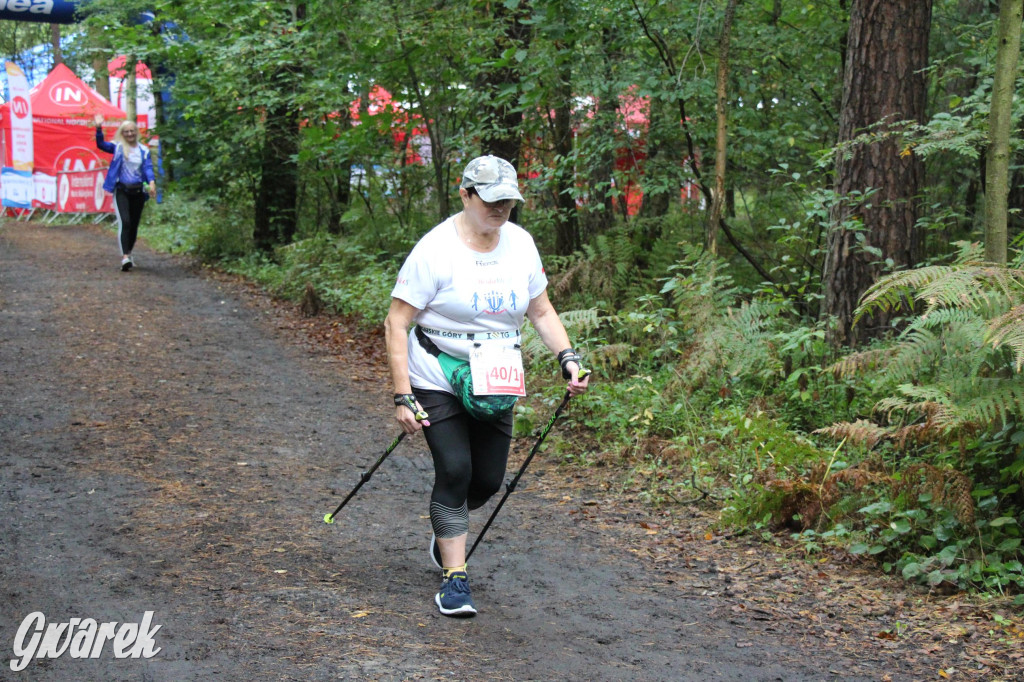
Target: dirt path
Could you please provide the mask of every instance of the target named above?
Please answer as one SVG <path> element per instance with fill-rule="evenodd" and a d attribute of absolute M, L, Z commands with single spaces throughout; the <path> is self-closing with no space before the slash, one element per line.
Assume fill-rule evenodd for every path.
<path fill-rule="evenodd" d="M 936 680 L 939 668 L 964 669 L 964 646 L 922 652 L 931 635 L 887 641 L 874 635 L 902 617 L 892 594 L 865 595 L 864 633 L 829 625 L 844 622 L 830 600 L 846 569 L 829 565 L 829 581 L 805 569 L 765 570 L 771 559 L 744 542 L 698 542 L 691 527 L 663 528 L 635 511 L 604 504 L 596 491 L 539 458 L 474 556 L 470 574 L 480 616 L 464 621 L 441 618 L 431 600 L 439 579 L 427 556 L 430 467 L 422 437 L 403 443 L 330 527 L 322 521 L 394 435 L 379 358 L 335 354 L 244 287 L 197 271 L 180 258 L 138 249 L 136 271 L 120 273 L 113 235 L 95 226 L 52 227 L 8 221 L 0 227 L 0 544 L 2 679 L 47 680 L 767 680 Z M 135 623 L 152 610 L 160 654 L 150 659 L 116 660 L 108 646 L 99 659 L 34 659 L 23 673 L 9 670 L 18 626 L 36 610 L 53 623 L 78 618 Z M 478 528 L 489 508 L 471 522 Z"/>

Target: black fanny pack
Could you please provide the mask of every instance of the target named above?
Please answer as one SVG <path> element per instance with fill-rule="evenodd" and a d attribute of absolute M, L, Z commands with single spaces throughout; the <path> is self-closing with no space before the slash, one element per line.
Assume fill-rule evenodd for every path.
<path fill-rule="evenodd" d="M 440 350 L 428 337 L 417 324 L 415 331 L 418 342 L 425 351 L 437 357 L 442 370 L 463 406 L 469 415 L 476 419 L 487 422 L 496 422 L 512 410 L 517 400 L 517 396 L 505 395 L 474 395 L 469 361 L 455 358 Z"/>
<path fill-rule="evenodd" d="M 117 187 L 121 188 L 125 192 L 130 195 L 139 195 L 143 194 L 143 183 L 117 183 Z"/>

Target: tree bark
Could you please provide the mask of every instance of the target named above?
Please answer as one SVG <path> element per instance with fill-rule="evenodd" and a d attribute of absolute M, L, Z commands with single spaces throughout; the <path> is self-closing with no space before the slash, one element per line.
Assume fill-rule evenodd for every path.
<path fill-rule="evenodd" d="M 274 247 L 292 242 L 296 231 L 298 184 L 298 171 L 295 159 L 298 152 L 298 120 L 295 110 L 287 106 L 279 106 L 267 112 L 264 143 L 261 160 L 261 172 L 255 204 L 254 242 L 257 248 L 269 253 Z"/>
<path fill-rule="evenodd" d="M 125 61 L 125 111 L 127 119 L 133 121 L 137 121 L 137 58 L 133 55 L 127 55 Z"/>
<path fill-rule="evenodd" d="M 482 141 L 483 153 L 492 154 L 508 161 L 518 168 L 521 149 L 520 129 L 523 115 L 518 105 L 518 97 L 493 96 L 489 119 L 493 120 L 493 126 L 485 135 Z M 528 9 L 525 2 L 521 1 L 511 10 L 506 3 L 494 3 L 494 22 L 505 26 L 504 32 L 495 43 L 495 58 L 509 49 L 527 49 L 532 35 L 529 24 L 524 24 L 521 20 Z M 488 73 L 484 83 L 480 84 L 482 88 L 494 93 L 499 93 L 510 85 L 518 90 L 521 76 L 511 61 L 504 61 L 503 65 Z"/>
<path fill-rule="evenodd" d="M 732 26 L 738 0 L 728 0 L 724 15 L 718 48 L 718 62 L 716 78 L 716 147 L 713 196 L 705 236 L 705 248 L 711 255 L 718 255 L 718 227 L 722 217 L 725 194 L 725 179 L 727 156 L 727 130 L 728 114 L 727 89 L 729 69 L 728 57 Z"/>
<path fill-rule="evenodd" d="M 50 23 L 51 39 L 51 43 L 53 55 L 54 66 L 65 63 L 60 45 L 61 35 L 60 25 L 55 23 Z"/>
<path fill-rule="evenodd" d="M 997 34 L 997 54 L 989 121 L 990 128 L 988 149 L 986 155 L 985 212 L 985 260 L 1004 265 L 1007 261 L 1007 220 L 1008 170 L 1010 158 L 1010 139 L 1012 120 L 1014 88 L 1019 57 L 1022 18 L 1024 14 L 1024 0 L 1001 0 L 1000 4 Z"/>
<path fill-rule="evenodd" d="M 109 101 L 111 98 L 108 63 L 106 56 L 97 56 L 92 59 L 92 65 L 94 73 L 96 91 Z"/>
<path fill-rule="evenodd" d="M 266 110 L 264 141 L 261 160 L 261 171 L 255 204 L 254 241 L 256 248 L 268 253 L 276 246 L 290 243 L 294 238 L 297 228 L 299 125 L 299 113 L 290 102 L 279 99 Z M 282 83 L 282 92 L 289 92 L 296 87 L 296 71 L 301 67 L 296 64 L 286 64 L 279 68 L 272 79 Z M 306 17 L 306 3 L 300 3 L 295 6 L 294 18 L 298 28 Z"/>
<path fill-rule="evenodd" d="M 555 229 L 556 235 L 555 252 L 560 255 L 570 255 L 580 247 L 580 230 L 575 199 L 571 192 L 575 176 L 574 169 L 570 162 L 573 152 L 571 69 L 568 62 L 563 60 L 558 73 L 558 82 L 554 89 L 553 122 L 553 147 L 557 159 L 554 182 L 556 217 Z M 558 45 L 559 54 L 571 54 L 571 46 Z"/>
<path fill-rule="evenodd" d="M 854 0 L 851 10 L 839 131 L 840 152 L 836 164 L 836 191 L 838 199 L 833 208 L 823 280 L 825 295 L 823 314 L 833 320 L 829 337 L 836 345 L 852 345 L 885 332 L 896 313 L 875 315 L 869 327 L 853 328 L 853 316 L 861 295 L 885 272 L 914 265 L 919 242 L 915 227 L 918 214 L 918 191 L 923 179 L 923 162 L 911 151 L 902 146 L 895 123 L 906 120 L 924 123 L 926 98 L 923 70 L 927 65 L 932 0 Z M 857 139 L 875 125 L 882 126 L 877 135 Z M 866 199 L 862 194 L 870 191 L 874 193 Z"/>
<path fill-rule="evenodd" d="M 605 87 L 598 87 L 594 94 L 597 101 L 591 121 L 588 136 L 600 145 L 590 161 L 587 197 L 588 210 L 585 214 L 585 223 L 587 236 L 599 234 L 608 230 L 613 225 L 615 204 L 613 188 L 615 163 L 615 153 L 612 146 L 601 142 L 615 140 L 617 133 L 616 121 L 618 106 L 617 99 L 618 93 L 612 89 L 614 66 L 612 56 L 605 55 L 602 64 Z M 616 37 L 611 29 L 604 28 L 602 32 L 604 45 L 612 45 Z M 626 202 L 626 196 L 622 193 L 619 197 L 620 202 Z"/>

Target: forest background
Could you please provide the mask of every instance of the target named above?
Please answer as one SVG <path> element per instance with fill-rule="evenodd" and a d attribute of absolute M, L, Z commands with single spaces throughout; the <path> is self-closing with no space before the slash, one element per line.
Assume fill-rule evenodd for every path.
<path fill-rule="evenodd" d="M 458 177 L 468 159 L 489 152 L 514 161 L 527 200 L 512 217 L 535 235 L 551 280 L 550 295 L 596 378 L 589 394 L 575 405 L 549 456 L 603 471 L 616 488 L 659 508 L 695 503 L 720 512 L 720 524 L 805 553 L 844 552 L 932 591 L 965 591 L 1022 604 L 1024 496 L 1024 251 L 1024 158 L 1019 142 L 1021 0 L 548 0 L 172 1 L 90 0 L 76 28 L 1 22 L 0 46 L 7 55 L 73 30 L 75 41 L 53 55 L 104 88 L 106 59 L 117 53 L 150 65 L 156 81 L 163 201 L 147 209 L 142 236 L 156 248 L 188 252 L 299 302 L 310 315 L 327 309 L 372 331 L 380 329 L 397 269 L 419 236 L 458 209 Z M 534 395 L 516 407 L 517 434 L 527 436 L 543 423 L 563 391 L 555 363 L 529 333 L 524 346 Z"/>

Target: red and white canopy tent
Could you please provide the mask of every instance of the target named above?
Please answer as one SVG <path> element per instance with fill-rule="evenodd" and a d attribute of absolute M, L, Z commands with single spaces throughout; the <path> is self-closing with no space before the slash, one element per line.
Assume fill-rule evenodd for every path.
<path fill-rule="evenodd" d="M 32 137 L 34 152 L 32 178 L 35 192 L 30 207 L 69 213 L 90 213 L 113 212 L 111 197 L 102 191 L 105 168 L 109 165 L 110 156 L 96 148 L 94 116 L 98 113 L 104 115 L 106 139 L 110 139 L 127 114 L 78 78 L 67 66 L 60 64 L 55 67 L 46 78 L 31 90 Z M 0 160 L 5 168 L 13 165 L 11 149 L 11 103 L 0 104 Z M 148 126 L 144 116 L 138 122 L 141 133 Z"/>

